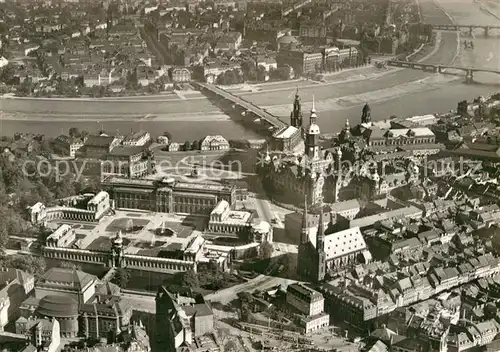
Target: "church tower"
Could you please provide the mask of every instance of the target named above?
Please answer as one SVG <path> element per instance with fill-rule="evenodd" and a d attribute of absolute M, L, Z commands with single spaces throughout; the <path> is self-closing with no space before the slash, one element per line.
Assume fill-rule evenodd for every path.
<path fill-rule="evenodd" d="M 338 203 L 339 201 L 339 196 L 340 190 L 342 187 L 342 181 L 343 183 L 342 174 L 342 152 L 340 148 L 338 148 L 337 153 L 337 158 L 336 162 L 337 166 L 337 171 L 335 187 L 334 194 L 334 203 Z"/>
<path fill-rule="evenodd" d="M 320 211 L 320 215 L 318 228 L 318 232 L 316 238 L 316 245 L 317 259 L 316 263 L 317 265 L 316 274 L 314 278 L 317 282 L 323 281 L 325 277 L 326 271 L 326 263 L 325 240 L 324 217 L 324 208 L 322 202 L 321 204 Z"/>
<path fill-rule="evenodd" d="M 348 119 L 346 119 L 345 125 L 339 135 L 339 141 L 342 143 L 346 143 L 350 141 L 351 137 L 351 131 L 350 124 Z"/>
<path fill-rule="evenodd" d="M 301 234 L 300 240 L 300 244 L 306 244 L 309 242 L 308 223 L 308 216 L 307 199 L 307 195 L 305 196 L 304 205 L 304 210 L 302 219 Z"/>
<path fill-rule="evenodd" d="M 303 126 L 303 119 L 301 107 L 300 98 L 298 90 L 298 86 L 297 88 L 295 98 L 293 105 L 293 109 L 291 113 L 290 120 L 291 127 L 292 126 L 301 129 Z"/>
<path fill-rule="evenodd" d="M 112 240 L 111 253 L 111 267 L 118 268 L 122 267 L 123 253 L 123 238 L 122 233 L 120 230 Z"/>
<path fill-rule="evenodd" d="M 314 249 L 310 241 L 309 234 L 308 212 L 307 203 L 307 196 L 305 196 L 304 205 L 304 210 L 302 220 L 301 232 L 300 237 L 300 241 L 298 246 L 297 267 L 297 275 L 301 278 L 309 280 L 313 266 L 311 262 L 311 256 Z"/>
<path fill-rule="evenodd" d="M 320 150 L 319 146 L 320 130 L 319 126 L 317 124 L 317 115 L 315 107 L 314 96 L 313 97 L 313 102 L 310 117 L 309 125 L 306 131 L 305 142 L 305 154 L 312 160 L 320 160 Z"/>
<path fill-rule="evenodd" d="M 361 121 L 362 124 L 366 124 L 370 125 L 371 123 L 371 109 L 367 102 L 363 108 L 362 112 Z"/>

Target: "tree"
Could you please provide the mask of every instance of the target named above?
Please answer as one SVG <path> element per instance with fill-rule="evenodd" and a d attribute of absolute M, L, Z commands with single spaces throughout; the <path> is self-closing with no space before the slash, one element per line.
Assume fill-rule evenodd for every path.
<path fill-rule="evenodd" d="M 200 145 L 198 140 L 196 140 L 192 142 L 191 149 L 194 150 L 198 150 L 200 149 Z"/>
<path fill-rule="evenodd" d="M 9 63 L 1 69 L 0 70 L 0 82 L 5 82 L 3 83 L 10 85 L 11 83 L 12 85 L 15 80 L 15 69 L 13 65 Z"/>
<path fill-rule="evenodd" d="M 184 146 L 183 144 L 183 148 L 186 152 L 187 151 L 191 150 L 191 143 L 189 141 L 185 141 Z"/>
<path fill-rule="evenodd" d="M 276 80 L 289 80 L 290 78 L 290 68 L 285 66 L 281 67 L 277 68 L 279 69 L 271 69 L 269 74 L 271 79 Z"/>
<path fill-rule="evenodd" d="M 23 80 L 21 84 L 17 87 L 17 95 L 22 96 L 28 96 L 32 94 L 34 87 L 34 86 L 33 82 L 31 78 Z"/>
<path fill-rule="evenodd" d="M 238 69 L 232 69 L 234 70 L 229 70 L 219 74 L 216 80 L 216 83 L 222 85 L 230 85 L 239 84 L 243 82 L 243 78 L 240 73 Z"/>
<path fill-rule="evenodd" d="M 184 286 L 192 288 L 198 288 L 200 284 L 199 280 L 198 275 L 195 271 L 191 270 L 188 270 L 183 274 L 181 282 L 183 287 Z"/>
<path fill-rule="evenodd" d="M 460 101 L 457 106 L 457 114 L 461 115 L 462 116 L 467 116 L 468 114 L 467 110 L 468 104 L 466 100 L 462 100 L 464 101 Z"/>
<path fill-rule="evenodd" d="M 46 265 L 45 261 L 43 257 L 22 255 L 17 254 L 15 255 L 2 257 L 0 260 L 3 267 L 10 268 L 14 268 L 22 270 L 27 272 L 33 275 L 37 278 L 41 276 L 46 270 Z"/>
<path fill-rule="evenodd" d="M 264 242 L 260 245 L 259 252 L 261 256 L 263 259 L 267 259 L 271 258 L 273 251 L 273 245 L 270 243 L 266 241 L 267 242 Z"/>
<path fill-rule="evenodd" d="M 56 198 L 60 199 L 62 198 L 66 198 L 72 196 L 74 196 L 76 193 L 74 185 L 73 179 L 69 177 L 65 177 L 64 179 L 59 182 L 57 182 L 57 187 L 55 192 Z M 64 172 L 64 169 L 59 171 Z"/>
<path fill-rule="evenodd" d="M 172 139 L 172 134 L 170 132 L 166 131 L 164 133 L 163 131 L 163 136 L 167 137 L 169 140 L 170 142 Z"/>
<path fill-rule="evenodd" d="M 260 65 L 259 65 L 257 69 L 256 78 L 259 81 L 265 81 L 266 77 L 266 68 L 264 66 Z"/>
<path fill-rule="evenodd" d="M 130 272 L 128 271 L 124 268 L 117 268 L 111 280 L 111 282 L 121 287 L 121 288 L 125 288 L 127 286 L 131 276 Z"/>
<path fill-rule="evenodd" d="M 204 74 L 204 67 L 199 65 L 196 65 L 192 70 L 192 79 L 196 81 L 203 82 L 207 81 L 206 80 Z"/>
<path fill-rule="evenodd" d="M 224 351 L 229 352 L 238 352 L 238 346 L 236 344 L 233 340 L 229 340 L 224 346 Z"/>
<path fill-rule="evenodd" d="M 0 225 L 0 246 L 1 248 L 5 248 L 9 240 L 9 235 L 8 231 L 7 226 L 4 222 L 1 222 Z"/>
<path fill-rule="evenodd" d="M 137 69 L 132 70 L 134 71 L 128 73 L 127 76 L 126 84 L 125 85 L 126 89 L 129 89 L 134 90 L 138 88 L 139 84 L 138 80 Z"/>
<path fill-rule="evenodd" d="M 73 138 L 78 137 L 80 136 L 80 132 L 78 128 L 74 127 L 71 127 L 69 130 L 69 136 Z"/>
<path fill-rule="evenodd" d="M 40 151 L 49 154 L 53 152 L 53 150 L 50 141 L 44 138 L 41 142 L 40 145 Z"/>
<path fill-rule="evenodd" d="M 252 60 L 247 60 L 243 62 L 242 61 L 241 67 L 243 74 L 243 76 L 244 80 L 251 81 L 255 81 L 257 78 L 257 72 L 255 62 Z"/>

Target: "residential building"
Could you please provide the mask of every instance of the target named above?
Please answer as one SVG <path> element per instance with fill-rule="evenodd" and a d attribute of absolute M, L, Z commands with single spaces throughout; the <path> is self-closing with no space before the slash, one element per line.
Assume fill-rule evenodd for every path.
<path fill-rule="evenodd" d="M 140 131 L 138 132 L 133 132 L 125 137 L 122 142 L 123 146 L 135 147 L 139 147 L 144 146 L 150 142 L 151 139 L 150 132 Z"/>
<path fill-rule="evenodd" d="M 330 315 L 324 312 L 324 299 L 322 294 L 302 284 L 292 284 L 287 287 L 286 299 L 286 303 L 298 311 L 303 315 L 300 320 L 306 334 L 313 332 L 316 332 L 329 326 Z"/>
<path fill-rule="evenodd" d="M 172 286 L 168 290 L 165 286 L 161 286 L 156 297 L 156 341 L 160 348 L 167 352 L 176 352 L 181 351 L 185 348 L 196 348 L 196 341 L 198 337 L 206 336 L 209 337 L 214 333 L 214 320 L 213 313 L 211 309 L 201 296 L 195 294 L 189 289 Z"/>
<path fill-rule="evenodd" d="M 181 83 L 190 82 L 191 80 L 191 72 L 189 69 L 185 68 L 173 68 L 171 71 L 172 81 L 176 83 Z"/>
<path fill-rule="evenodd" d="M 25 335 L 30 343 L 38 349 L 48 352 L 56 352 L 60 345 L 60 325 L 58 319 L 52 319 L 52 320 L 41 318 L 34 318 L 30 317 L 28 318 L 20 317 L 16 322 L 16 334 Z"/>
<path fill-rule="evenodd" d="M 54 148 L 60 155 L 74 157 L 76 156 L 76 152 L 82 147 L 83 147 L 84 143 L 83 139 L 79 138 L 73 138 L 65 135 L 61 135 L 54 139 Z"/>
<path fill-rule="evenodd" d="M 302 284 L 292 284 L 287 287 L 286 299 L 287 303 L 302 313 L 308 316 L 316 315 L 324 311 L 324 298 L 322 294 Z"/>
<path fill-rule="evenodd" d="M 19 305 L 26 299 L 33 289 L 35 280 L 33 276 L 20 270 L 11 268 L 2 268 L 0 271 L 0 283 L 2 287 L 0 291 L 0 329 L 3 330 L 8 323 L 15 322 L 20 315 Z"/>
<path fill-rule="evenodd" d="M 223 150 L 229 150 L 229 144 L 227 140 L 223 137 L 220 135 L 209 136 L 211 135 L 205 137 L 201 143 L 201 149 L 202 151 Z"/>

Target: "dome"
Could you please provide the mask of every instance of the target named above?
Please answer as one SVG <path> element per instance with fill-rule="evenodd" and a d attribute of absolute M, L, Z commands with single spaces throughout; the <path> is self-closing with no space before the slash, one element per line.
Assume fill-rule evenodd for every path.
<path fill-rule="evenodd" d="M 260 222 L 253 224 L 252 227 L 255 232 L 262 233 L 267 233 L 270 231 L 271 227 L 271 226 L 268 222 L 264 221 L 260 221 Z"/>
<path fill-rule="evenodd" d="M 308 134 L 320 134 L 320 129 L 318 125 L 314 123 L 311 123 L 309 126 L 308 130 Z"/>
<path fill-rule="evenodd" d="M 173 177 L 169 177 L 165 179 L 165 183 L 170 184 L 171 184 L 175 183 L 175 179 Z"/>
<path fill-rule="evenodd" d="M 59 295 L 48 295 L 40 300 L 37 311 L 38 314 L 49 317 L 62 318 L 67 318 L 74 317 L 78 316 L 79 311 L 78 307 L 78 303 L 72 298 L 67 296 Z"/>
<path fill-rule="evenodd" d="M 294 37 L 290 35 L 285 35 L 278 39 L 277 42 L 279 45 L 296 44 L 298 43 L 298 40 Z"/>

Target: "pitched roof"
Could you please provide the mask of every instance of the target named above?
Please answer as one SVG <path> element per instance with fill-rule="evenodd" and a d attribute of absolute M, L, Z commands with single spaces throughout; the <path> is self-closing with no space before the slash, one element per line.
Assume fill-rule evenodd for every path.
<path fill-rule="evenodd" d="M 74 288 L 82 288 L 86 286 L 91 282 L 98 279 L 94 276 L 81 271 L 72 269 L 60 268 L 51 268 L 41 277 L 37 283 L 37 285 L 43 286 L 50 285 L 48 286 L 57 285 L 57 286 L 62 285 L 66 286 L 70 285 Z"/>
<path fill-rule="evenodd" d="M 331 234 L 325 236 L 325 249 L 327 260 L 347 255 L 347 254 L 360 251 L 366 249 L 367 247 L 359 227 L 354 227 L 341 231 Z"/>
<path fill-rule="evenodd" d="M 85 142 L 86 147 L 87 146 L 92 146 L 109 147 L 113 141 L 114 141 L 115 137 L 109 136 L 97 136 L 91 135 L 93 136 L 88 136 Z"/>

